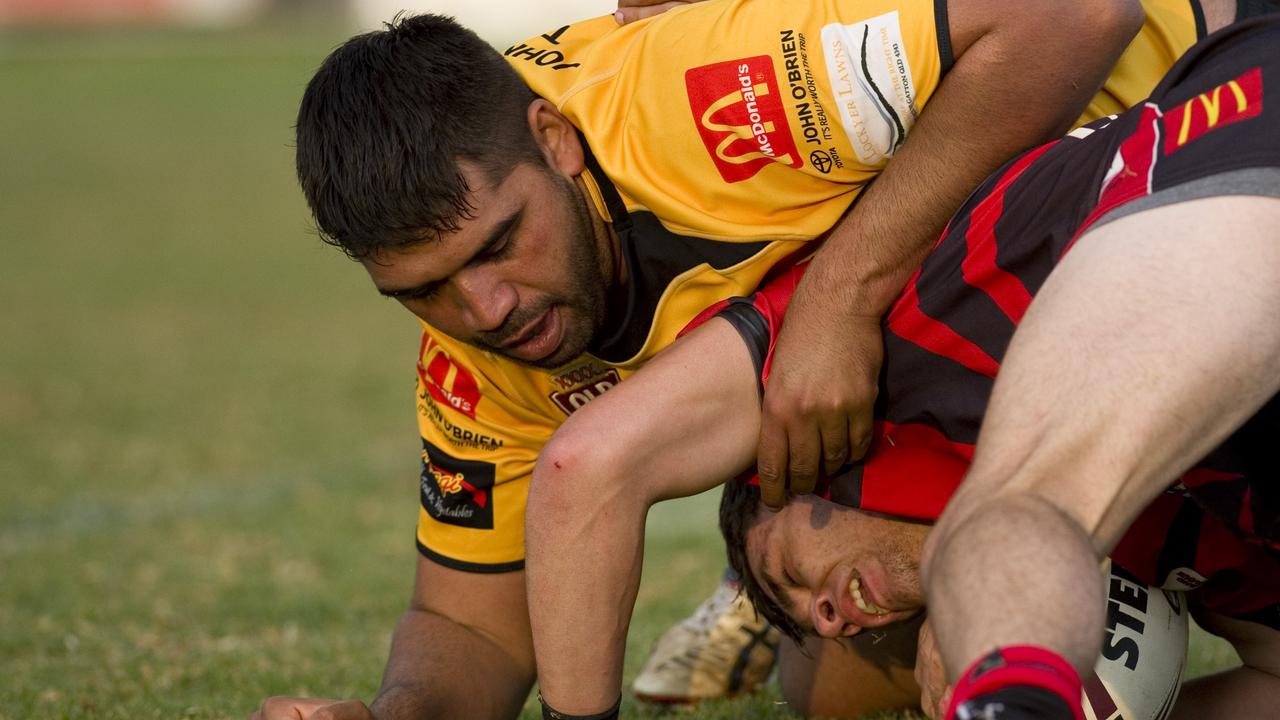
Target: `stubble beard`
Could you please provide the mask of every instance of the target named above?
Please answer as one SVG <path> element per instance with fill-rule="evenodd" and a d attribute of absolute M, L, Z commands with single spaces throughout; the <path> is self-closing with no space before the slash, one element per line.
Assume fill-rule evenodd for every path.
<path fill-rule="evenodd" d="M 543 297 L 534 305 L 514 310 L 499 330 L 472 338 L 471 344 L 529 366 L 541 369 L 554 369 L 562 366 L 585 352 L 603 324 L 607 311 L 608 277 L 603 270 L 601 253 L 594 235 L 585 199 L 572 181 L 547 169 L 546 173 L 553 181 L 559 201 L 567 210 L 567 232 L 570 237 L 565 265 L 569 287 L 564 297 Z M 547 357 L 533 361 L 510 356 L 502 346 L 503 342 L 557 305 L 563 325 L 563 334 L 560 346 Z"/>

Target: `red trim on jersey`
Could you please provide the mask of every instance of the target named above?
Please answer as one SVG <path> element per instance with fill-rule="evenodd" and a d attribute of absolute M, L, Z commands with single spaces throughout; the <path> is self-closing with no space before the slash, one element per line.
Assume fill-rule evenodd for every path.
<path fill-rule="evenodd" d="M 997 241 L 995 235 L 995 226 L 1003 214 L 1005 196 L 1009 186 L 1033 163 L 1056 143 L 1049 143 L 1027 153 L 1017 160 L 1001 178 L 986 198 L 975 207 L 970 216 L 970 223 L 965 236 L 967 251 L 962 264 L 963 276 L 967 284 L 986 293 L 1014 324 L 1019 324 L 1032 299 L 1032 295 L 1017 276 L 1006 271 L 997 264 Z"/>
<path fill-rule="evenodd" d="M 1152 192 L 1152 182 L 1160 141 L 1162 112 L 1154 105 L 1149 103 L 1143 106 L 1137 128 L 1120 146 L 1107 173 L 1098 203 L 1080 226 L 1075 235 L 1065 246 L 1063 255 L 1069 252 L 1079 238 L 1100 218 L 1114 209 Z"/>
<path fill-rule="evenodd" d="M 919 299 L 916 283 L 920 274 L 918 270 L 889 314 L 888 327 L 895 334 L 929 352 L 952 360 L 975 372 L 994 378 L 999 366 L 998 362 L 974 343 L 959 334 L 949 326 L 925 314 L 919 306 Z"/>
<path fill-rule="evenodd" d="M 1016 325 L 1031 302 L 1031 295 L 1016 276 L 1001 269 L 996 263 L 996 247 L 994 228 L 1002 213 L 1005 194 L 1014 181 L 1036 160 L 1056 143 L 1049 143 L 1025 154 L 1010 167 L 991 190 L 989 195 L 972 211 L 970 225 L 966 234 L 967 252 L 962 264 L 964 278 L 969 285 L 986 293 Z M 995 378 L 999 363 L 978 346 L 944 323 L 929 316 L 921 308 L 917 286 L 922 270 L 917 270 L 890 311 L 888 321 L 889 329 L 904 339 L 930 352 L 952 360 L 975 372 Z"/>
<path fill-rule="evenodd" d="M 1224 472 L 1203 468 L 1192 468 L 1185 473 L 1181 479 L 1182 484 L 1189 489 L 1198 488 L 1212 483 L 1243 478 L 1241 473 Z"/>
<path fill-rule="evenodd" d="M 1246 486 L 1241 502 L 1241 507 L 1237 523 L 1242 531 L 1252 534 L 1256 533 L 1255 522 L 1254 516 L 1252 510 L 1252 486 Z"/>
<path fill-rule="evenodd" d="M 972 458 L 973 446 L 951 441 L 936 428 L 916 423 L 898 425 L 885 421 L 875 421 L 874 439 L 863 468 L 860 509 L 902 517 L 933 521 L 939 517 L 950 498 L 962 481 Z"/>

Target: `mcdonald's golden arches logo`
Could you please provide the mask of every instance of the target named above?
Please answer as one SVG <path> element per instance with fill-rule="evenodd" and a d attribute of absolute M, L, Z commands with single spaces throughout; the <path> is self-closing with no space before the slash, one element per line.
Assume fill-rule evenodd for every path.
<path fill-rule="evenodd" d="M 740 182 L 753 176 L 770 163 L 776 162 L 797 168 L 803 164 L 790 129 L 771 58 L 763 55 L 722 62 L 690 69 L 685 74 L 686 88 L 696 128 L 722 178 L 728 183 Z"/>
<path fill-rule="evenodd" d="M 1170 110 L 1164 117 L 1164 154 L 1169 155 L 1201 136 L 1215 129 L 1259 115 L 1262 111 L 1263 89 L 1261 68 L 1255 67 L 1236 78 L 1213 88 Z"/>

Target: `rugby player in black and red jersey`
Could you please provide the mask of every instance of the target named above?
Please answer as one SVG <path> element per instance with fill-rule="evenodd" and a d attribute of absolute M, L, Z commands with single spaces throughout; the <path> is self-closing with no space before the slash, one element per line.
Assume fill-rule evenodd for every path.
<path fill-rule="evenodd" d="M 1185 717 L 1263 716 L 1277 707 L 1280 581 L 1277 556 L 1274 442 L 1280 377 L 1280 236 L 1280 108 L 1265 93 L 1280 73 L 1280 17 L 1235 26 L 1200 45 L 1172 71 L 1148 104 L 1020 157 L 998 172 L 968 200 L 885 321 L 886 353 L 872 454 L 843 492 L 860 507 L 899 517 L 934 518 L 967 469 L 1001 360 L 1024 315 L 1032 332 L 1026 346 L 1053 349 L 995 393 L 993 423 L 1031 397 L 1034 417 L 999 429 L 1036 452 L 979 451 L 977 471 L 1028 458 L 1038 473 L 1034 500 L 1063 522 L 1063 537 L 1023 544 L 1045 527 L 1012 526 L 985 514 L 977 547 L 1030 550 L 998 587 L 986 583 L 983 567 L 969 564 L 966 575 L 930 576 L 932 613 L 946 615 L 950 606 L 982 609 L 938 632 L 950 679 L 959 681 L 950 712 L 960 717 L 1072 716 L 1079 713 L 1079 671 L 1097 656 L 1105 605 L 1096 579 L 1097 556 L 1112 552 L 1145 581 L 1191 591 L 1207 627 L 1234 641 L 1245 667 L 1200 682 L 1181 703 Z M 615 488 L 614 501 L 644 503 L 698 491 L 749 466 L 759 425 L 758 400 L 748 392 L 768 365 L 773 338 L 795 280 L 786 275 L 751 300 L 732 301 L 618 389 L 567 422 L 558 441 L 605 427 L 653 446 L 644 476 Z M 828 636 L 850 635 L 904 618 L 919 608 L 921 596 L 912 560 L 919 560 L 923 534 L 916 530 L 894 562 L 883 558 L 836 576 L 828 566 L 785 583 L 780 573 L 770 578 L 804 620 Z M 553 456 L 580 474 L 608 470 L 617 449 Z M 964 674 L 964 665 L 993 649 L 966 647 L 966 621 L 1006 651 Z M 1034 590 L 1051 569 L 1073 586 L 1051 595 Z M 1083 543 L 1084 559 L 1063 565 L 1057 551 Z M 713 418 L 693 433 L 686 417 Z M 1054 637 L 1041 643 L 1019 637 L 1030 631 Z M 934 550 L 947 557 L 957 550 L 935 542 Z M 1004 622 L 1022 612 L 1030 623 Z M 1043 286 L 1047 303 L 1031 304 Z"/>

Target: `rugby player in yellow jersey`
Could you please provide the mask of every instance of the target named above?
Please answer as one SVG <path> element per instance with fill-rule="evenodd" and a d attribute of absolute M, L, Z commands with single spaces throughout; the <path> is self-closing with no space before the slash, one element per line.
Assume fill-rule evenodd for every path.
<path fill-rule="evenodd" d="M 809 240 L 828 238 L 817 260 L 853 251 L 851 279 L 905 275 L 967 189 L 1011 153 L 1070 126 L 1141 23 L 1140 7 L 1120 0 L 999 2 L 984 0 L 779 3 L 721 0 L 618 28 L 608 19 L 563 27 L 507 51 L 518 77 L 476 38 L 437 18 L 410 19 L 352 41 L 331 55 L 308 88 L 298 122 L 298 174 L 322 232 L 363 264 L 380 292 L 401 302 L 425 323 L 419 362 L 419 421 L 423 444 L 418 573 L 411 604 L 396 630 L 382 688 L 374 702 L 282 699 L 265 702 L 259 717 L 497 717 L 510 717 L 520 709 L 536 673 L 530 615 L 568 599 L 596 610 L 591 588 L 532 584 L 526 601 L 524 558 L 525 502 L 538 453 L 570 412 L 638 369 L 707 303 L 749 291 L 774 269 L 810 252 Z M 591 714 L 617 699 L 624 624 L 601 628 L 598 616 L 573 627 L 574 614 L 542 616 L 537 669 L 548 701 L 568 713 Z M 633 586 L 604 605 L 629 610 Z M 881 178 L 850 213 L 850 204 L 879 172 Z M 1151 84 L 1173 60 L 1152 60 Z M 633 571 L 635 557 L 608 557 L 608 562 Z M 583 576 L 600 572 L 599 557 L 587 557 Z M 605 437 L 594 442 L 631 446 L 631 439 Z"/>

